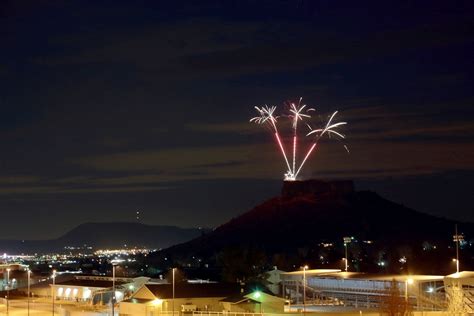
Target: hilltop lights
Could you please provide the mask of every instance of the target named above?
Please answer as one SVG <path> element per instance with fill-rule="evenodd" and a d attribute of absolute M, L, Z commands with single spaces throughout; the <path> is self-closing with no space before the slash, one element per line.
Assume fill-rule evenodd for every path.
<path fill-rule="evenodd" d="M 315 136 L 310 147 L 307 151 L 303 159 L 301 159 L 298 168 L 297 165 L 298 123 L 300 120 L 303 124 L 304 119 L 310 119 L 312 116 L 307 114 L 316 110 L 313 108 L 306 108 L 305 104 L 301 104 L 302 98 L 300 98 L 298 104 L 292 103 L 289 104 L 289 112 L 281 115 L 290 119 L 293 131 L 292 144 L 292 163 L 290 164 L 285 148 L 284 143 L 281 139 L 277 125 L 277 119 L 280 117 L 275 114 L 277 106 L 267 106 L 267 105 L 260 107 L 255 106 L 255 108 L 259 114 L 259 116 L 251 118 L 250 122 L 266 126 L 274 133 L 276 141 L 285 161 L 287 167 L 287 171 L 284 176 L 286 181 L 292 181 L 296 180 L 299 173 L 307 160 L 316 147 L 320 139 L 325 135 L 329 137 L 336 136 L 340 139 L 345 139 L 344 135 L 335 130 L 337 127 L 348 124 L 345 122 L 331 123 L 338 111 L 336 111 L 332 114 L 323 128 L 313 129 L 311 125 L 306 124 L 310 131 L 305 136 Z M 344 147 L 348 152 L 347 146 L 345 144 Z"/>

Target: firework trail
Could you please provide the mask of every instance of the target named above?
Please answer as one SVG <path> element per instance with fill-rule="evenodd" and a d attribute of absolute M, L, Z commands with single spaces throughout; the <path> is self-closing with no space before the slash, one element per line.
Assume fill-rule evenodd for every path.
<path fill-rule="evenodd" d="M 285 177 L 292 177 L 292 171 L 282 142 L 281 141 L 276 123 L 278 118 L 273 115 L 276 109 L 276 106 L 269 107 L 266 105 L 260 108 L 255 105 L 255 109 L 259 112 L 260 116 L 250 119 L 250 122 L 254 122 L 258 124 L 266 124 L 270 126 L 273 131 L 286 163 L 288 168 L 287 174 L 285 174 Z"/>
<path fill-rule="evenodd" d="M 286 152 L 277 127 L 277 120 L 278 116 L 275 116 L 276 106 L 270 106 L 255 107 L 259 114 L 259 116 L 251 118 L 249 122 L 252 122 L 270 127 L 274 134 L 287 166 L 287 171 L 285 174 L 285 180 L 295 180 L 309 157 L 317 146 L 320 139 L 325 135 L 329 136 L 333 135 L 338 137 L 343 140 L 345 136 L 334 129 L 347 124 L 346 122 L 331 123 L 338 112 L 336 110 L 330 117 L 324 128 L 314 129 L 308 124 L 310 131 L 306 136 L 316 136 L 312 144 L 298 168 L 296 168 L 297 164 L 298 122 L 312 117 L 308 113 L 316 110 L 313 108 L 307 108 L 305 104 L 301 105 L 302 98 L 300 98 L 298 104 L 290 103 L 289 108 L 289 114 L 286 116 L 291 119 L 293 132 L 292 164 L 290 165 Z M 346 145 L 343 147 L 349 152 Z"/>
<path fill-rule="evenodd" d="M 293 155 L 292 168 L 292 172 L 295 178 L 296 178 L 296 162 L 297 142 L 297 134 L 298 122 L 299 120 L 303 121 L 304 118 L 308 118 L 312 117 L 308 114 L 304 114 L 303 112 L 306 107 L 306 105 L 301 105 L 302 98 L 300 97 L 299 101 L 297 106 L 293 103 L 290 104 L 290 118 L 292 118 L 293 136 Z M 306 112 L 315 111 L 315 109 L 314 108 L 310 108 L 306 110 Z"/>
<path fill-rule="evenodd" d="M 344 135 L 334 130 L 337 127 L 348 124 L 345 122 L 339 122 L 331 125 L 333 119 L 338 112 L 339 111 L 335 111 L 331 116 L 327 123 L 325 127 L 321 129 L 317 129 L 313 130 L 309 124 L 308 126 L 311 131 L 305 136 L 309 136 L 315 133 L 316 138 L 312 145 L 308 151 L 299 168 L 295 174 L 294 173 L 295 178 L 299 173 L 303 166 L 306 161 L 316 147 L 320 139 L 327 133 L 328 137 L 333 134 L 343 139 L 345 139 Z M 344 144 L 344 148 L 348 151 L 347 146 Z"/>

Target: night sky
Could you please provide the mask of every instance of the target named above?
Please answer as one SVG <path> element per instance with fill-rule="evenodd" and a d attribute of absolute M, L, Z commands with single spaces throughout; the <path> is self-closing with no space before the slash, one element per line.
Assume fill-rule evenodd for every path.
<path fill-rule="evenodd" d="M 350 123 L 344 129 L 350 154 L 337 142 L 325 141 L 303 173 L 304 178 L 354 179 L 357 188 L 374 190 L 385 197 L 424 212 L 464 221 L 474 221 L 473 193 L 474 157 L 474 96 L 473 91 L 474 1 L 340 1 L 271 0 L 265 1 L 73 1 L 11 0 L 0 3 L 0 238 L 32 239 L 57 237 L 78 224 L 89 221 L 135 221 L 135 211 L 140 210 L 143 223 L 214 227 L 279 193 L 285 167 L 271 136 L 263 129 L 248 122 L 256 105 L 268 104 L 281 106 L 284 101 L 302 98 L 323 118 L 335 110 L 340 110 L 339 118 Z"/>

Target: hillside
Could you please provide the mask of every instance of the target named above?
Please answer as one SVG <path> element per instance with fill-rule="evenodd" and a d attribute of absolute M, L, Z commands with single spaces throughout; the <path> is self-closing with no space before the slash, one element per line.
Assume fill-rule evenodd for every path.
<path fill-rule="evenodd" d="M 344 251 L 342 240 L 344 236 L 355 236 L 349 248 L 352 258 L 358 258 L 357 267 L 373 270 L 377 269 L 376 264 L 382 260 L 397 262 L 403 257 L 412 258 L 419 251 L 425 250 L 425 256 L 437 257 L 442 254 L 447 257 L 446 267 L 449 267 L 452 256 L 452 236 L 455 222 L 422 213 L 384 199 L 376 193 L 367 191 L 357 192 L 350 181 L 335 182 L 311 181 L 285 182 L 281 195 L 270 199 L 205 235 L 185 243 L 171 247 L 156 255 L 159 262 L 159 256 L 171 257 L 180 262 L 189 262 L 191 257 L 199 257 L 210 262 L 232 249 L 245 249 L 244 254 L 250 249 L 256 250 L 266 256 L 266 263 L 270 266 L 277 263 L 275 257 L 287 257 L 286 264 L 300 260 L 310 260 L 319 265 L 329 265 L 336 268 L 340 267 Z M 474 225 L 468 223 L 460 225 L 465 235 L 472 236 Z M 404 269 L 398 265 L 396 269 L 392 264 L 393 270 Z M 414 260 L 409 264 L 415 268 Z M 323 247 L 322 243 L 331 244 Z"/>
<path fill-rule="evenodd" d="M 143 247 L 159 249 L 164 248 L 190 240 L 201 235 L 201 230 L 193 228 L 182 228 L 174 226 L 145 225 L 140 223 L 122 222 L 112 222 L 110 223 L 85 223 L 78 226 L 57 239 L 45 240 L 27 240 L 23 241 L 15 240 L 0 240 L 0 254 L 5 252 L 11 254 L 53 252 L 60 251 L 66 251 L 65 247 L 80 247 L 86 245 L 94 249 L 101 248 L 115 248 L 127 246 L 130 247 Z"/>

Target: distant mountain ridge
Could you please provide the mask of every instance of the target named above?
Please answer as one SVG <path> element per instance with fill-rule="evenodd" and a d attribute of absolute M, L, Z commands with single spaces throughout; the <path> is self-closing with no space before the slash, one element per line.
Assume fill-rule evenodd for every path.
<path fill-rule="evenodd" d="M 104 248 L 122 248 L 126 245 L 128 247 L 145 247 L 155 249 L 167 248 L 173 245 L 185 242 L 201 235 L 205 230 L 194 228 L 181 228 L 176 226 L 158 225 L 149 225 L 133 222 L 90 222 L 81 224 L 58 238 L 47 240 L 0 240 L 0 253 L 16 254 L 27 253 L 48 253 L 68 250 L 64 247 L 81 247 L 85 245 L 92 247 L 93 249 Z"/>

